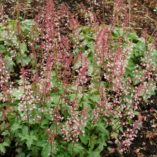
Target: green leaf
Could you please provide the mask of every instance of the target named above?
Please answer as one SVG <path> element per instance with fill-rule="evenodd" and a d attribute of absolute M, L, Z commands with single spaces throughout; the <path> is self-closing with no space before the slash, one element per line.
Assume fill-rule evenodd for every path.
<path fill-rule="evenodd" d="M 49 143 L 47 143 L 44 145 L 43 146 L 41 154 L 42 157 L 49 157 L 51 154 L 51 144 Z"/>
<path fill-rule="evenodd" d="M 3 144 L 2 142 L 0 145 L 0 152 L 4 154 L 6 151 L 6 149 L 4 145 Z"/>
<path fill-rule="evenodd" d="M 27 52 L 27 47 L 26 43 L 21 43 L 20 46 L 21 53 L 23 53 Z"/>
<path fill-rule="evenodd" d="M 26 141 L 26 144 L 29 149 L 30 149 L 32 144 L 37 140 L 37 137 L 35 135 L 32 135 L 28 136 L 28 137 Z"/>
<path fill-rule="evenodd" d="M 20 129 L 22 129 L 22 126 L 20 124 L 16 123 L 15 123 L 11 126 L 11 130 L 14 132 L 15 132 Z"/>
<path fill-rule="evenodd" d="M 6 50 L 5 46 L 4 45 L 0 45 L 0 53 L 4 53 Z"/>
<path fill-rule="evenodd" d="M 139 38 L 137 34 L 133 32 L 134 33 L 129 33 L 128 35 L 128 39 L 134 42 L 135 43 L 137 43 L 139 40 Z"/>
<path fill-rule="evenodd" d="M 27 135 L 29 131 L 29 130 L 28 126 L 23 126 L 22 130 L 22 134 L 25 135 Z"/>
<path fill-rule="evenodd" d="M 78 143 L 70 143 L 68 146 L 68 150 L 71 155 L 79 155 L 77 154 L 81 155 L 85 153 L 84 151 L 85 151 L 83 147 Z"/>
<path fill-rule="evenodd" d="M 89 137 L 85 135 L 81 135 L 83 136 L 80 136 L 80 139 L 82 143 L 86 145 L 87 143 L 88 145 Z"/>
<path fill-rule="evenodd" d="M 4 154 L 6 151 L 6 146 L 7 148 L 10 144 L 10 141 L 8 140 L 6 140 L 2 143 L 0 143 L 0 152 Z"/>
<path fill-rule="evenodd" d="M 88 157 L 100 157 L 100 152 L 95 151 L 91 151 L 88 153 Z"/>
<path fill-rule="evenodd" d="M 13 69 L 14 64 L 15 65 L 11 57 L 10 57 L 6 55 L 4 59 L 6 64 L 7 69 L 8 71 L 12 71 Z"/>
<path fill-rule="evenodd" d="M 113 37 L 117 38 L 118 37 L 122 36 L 124 34 L 123 29 L 119 28 L 115 28 L 112 33 Z"/>
<path fill-rule="evenodd" d="M 30 133 L 26 130 L 28 129 L 24 130 L 22 134 L 20 136 L 22 141 L 25 141 L 28 148 L 29 150 L 31 148 L 32 144 L 36 142 L 37 141 L 37 137 L 35 136 L 33 132 L 30 132 Z"/>
<path fill-rule="evenodd" d="M 93 150 L 98 141 L 98 136 L 94 135 L 90 135 L 92 136 L 90 137 L 88 146 L 90 147 L 90 150 Z"/>
<path fill-rule="evenodd" d="M 105 131 L 107 131 L 106 128 L 105 123 L 100 122 L 95 125 L 96 129 L 100 131 L 100 132 L 107 133 L 107 134 L 109 133 Z"/>
<path fill-rule="evenodd" d="M 18 90 L 18 88 L 14 88 L 13 90 L 12 88 L 11 95 L 17 99 L 17 100 L 21 100 L 20 99 L 22 96 L 24 92 L 24 89 L 23 88 L 19 88 Z"/>
<path fill-rule="evenodd" d="M 4 136 L 10 135 L 10 132 L 7 130 L 4 131 L 4 133 L 3 131 L 1 135 Z"/>
<path fill-rule="evenodd" d="M 31 60 L 31 58 L 24 53 L 20 53 L 16 56 L 16 60 L 18 64 L 20 63 L 24 66 L 29 64 Z"/>

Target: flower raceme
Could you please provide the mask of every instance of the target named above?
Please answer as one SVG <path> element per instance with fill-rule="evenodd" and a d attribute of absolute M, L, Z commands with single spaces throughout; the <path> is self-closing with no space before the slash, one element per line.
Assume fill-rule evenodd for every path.
<path fill-rule="evenodd" d="M 103 63 L 104 61 L 108 56 L 109 40 L 109 38 L 110 32 L 108 28 L 101 28 L 98 32 L 96 38 L 95 48 L 97 53 L 98 53 L 98 55 L 100 58 L 100 62 Z"/>

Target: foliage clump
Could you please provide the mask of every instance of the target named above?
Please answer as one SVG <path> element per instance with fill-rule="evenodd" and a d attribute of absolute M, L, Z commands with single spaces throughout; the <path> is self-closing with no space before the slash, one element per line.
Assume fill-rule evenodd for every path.
<path fill-rule="evenodd" d="M 140 112 L 140 106 L 148 104 L 151 96 L 155 94 L 157 77 L 157 51 L 152 40 L 148 37 L 138 37 L 136 33 L 130 31 L 127 27 L 122 28 L 114 26 L 110 27 L 99 23 L 92 12 L 82 12 L 82 18 L 88 21 L 85 25 L 81 25 L 78 19 L 69 9 L 65 3 L 61 3 L 57 8 L 52 0 L 47 0 L 47 4 L 35 19 L 26 19 L 18 17 L 16 20 L 8 20 L 0 24 L 0 102 L 1 106 L 0 119 L 0 125 L 1 137 L 0 150 L 1 154 L 7 154 L 7 150 L 12 151 L 12 145 L 17 156 L 53 156 L 60 157 L 65 156 L 96 157 L 101 156 L 101 152 L 105 149 L 111 150 L 110 144 L 115 143 L 117 151 L 124 151 L 133 141 L 142 125 L 144 118 Z M 82 10 L 86 9 L 81 4 Z"/>

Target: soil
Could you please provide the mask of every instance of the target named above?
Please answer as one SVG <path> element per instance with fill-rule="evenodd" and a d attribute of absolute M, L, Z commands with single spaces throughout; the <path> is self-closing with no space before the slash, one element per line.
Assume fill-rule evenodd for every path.
<path fill-rule="evenodd" d="M 126 152 L 123 153 L 124 157 L 157 157 L 157 112 L 156 108 L 157 108 L 156 104 L 152 105 L 148 105 L 146 109 L 142 111 L 143 116 L 147 117 L 146 118 L 143 124 L 143 126 L 141 130 L 139 132 L 137 137 L 133 142 L 133 143 L 130 147 Z"/>
<path fill-rule="evenodd" d="M 133 18 L 132 16 L 133 21 L 132 24 L 135 29 L 140 33 L 144 30 L 145 30 L 151 35 L 155 34 L 157 31 L 157 13 L 154 12 L 154 10 L 157 5 L 157 1 L 155 0 L 133 0 L 132 3 L 132 7 L 131 5 L 132 11 Z"/>

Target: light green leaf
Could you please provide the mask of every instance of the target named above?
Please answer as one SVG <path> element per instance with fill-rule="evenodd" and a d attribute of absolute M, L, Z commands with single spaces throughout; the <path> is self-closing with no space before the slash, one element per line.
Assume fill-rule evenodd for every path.
<path fill-rule="evenodd" d="M 17 123 L 15 123 L 11 126 L 11 130 L 14 132 L 22 128 L 22 126 Z"/>
<path fill-rule="evenodd" d="M 10 57 L 6 55 L 4 59 L 6 64 L 6 67 L 8 71 L 12 71 L 13 69 L 14 64 L 15 65 L 11 57 Z"/>
<path fill-rule="evenodd" d="M 19 101 L 22 96 L 24 92 L 24 89 L 22 88 L 17 89 L 19 88 L 17 88 L 15 88 L 11 90 L 11 95 L 17 99 L 18 99 Z"/>
<path fill-rule="evenodd" d="M 41 155 L 43 157 L 49 157 L 51 154 L 51 145 L 52 144 L 48 143 L 44 145 L 42 150 Z"/>
<path fill-rule="evenodd" d="M 21 43 L 20 46 L 21 53 L 23 53 L 27 52 L 27 47 L 26 43 Z"/>
<path fill-rule="evenodd" d="M 11 141 L 7 140 L 2 143 L 0 143 L 0 151 L 1 153 L 5 153 L 6 151 L 6 146 L 7 148 L 10 144 L 10 142 Z"/>

